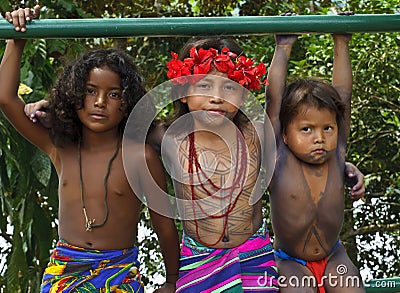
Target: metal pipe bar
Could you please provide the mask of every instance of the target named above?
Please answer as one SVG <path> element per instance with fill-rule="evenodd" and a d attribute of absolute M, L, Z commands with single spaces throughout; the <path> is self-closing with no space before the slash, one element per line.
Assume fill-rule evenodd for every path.
<path fill-rule="evenodd" d="M 280 33 L 373 33 L 396 32 L 400 31 L 400 14 L 361 14 L 348 16 L 342 15 L 307 15 L 287 17 L 277 16 L 248 16 L 226 17 L 176 17 L 154 18 L 136 18 L 72 19 L 47 19 L 33 20 L 28 24 L 26 33 L 15 32 L 12 25 L 5 20 L 0 21 L 0 39 L 19 38 L 69 38 L 118 37 L 146 36 L 151 37 L 176 36 L 215 35 L 250 35 Z"/>

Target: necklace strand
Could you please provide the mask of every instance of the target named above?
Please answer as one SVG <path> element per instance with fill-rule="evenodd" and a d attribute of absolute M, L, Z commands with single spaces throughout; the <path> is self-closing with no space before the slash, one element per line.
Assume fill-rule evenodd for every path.
<path fill-rule="evenodd" d="M 121 141 L 122 140 L 118 139 L 116 150 L 111 158 L 108 163 L 106 174 L 104 178 L 104 191 L 105 189 L 104 197 L 105 215 L 103 220 L 100 224 L 95 224 L 95 218 L 91 219 L 88 217 L 85 205 L 84 195 L 83 178 L 82 174 L 81 153 L 81 140 L 79 140 L 78 145 L 78 161 L 79 167 L 80 183 L 81 199 L 82 207 L 85 219 L 85 223 L 86 231 L 91 232 L 93 228 L 101 227 L 107 222 L 109 212 L 107 200 L 108 194 L 108 190 L 107 185 L 108 179 L 110 172 L 112 163 L 116 157 L 119 151 Z"/>
<path fill-rule="evenodd" d="M 239 196 L 243 189 L 245 178 L 245 171 L 247 167 L 247 154 L 245 150 L 245 143 L 240 138 L 244 136 L 241 131 L 237 129 L 237 142 L 236 155 L 235 172 L 232 184 L 230 187 L 219 187 L 204 173 L 198 160 L 194 142 L 194 134 L 193 132 L 189 134 L 189 162 L 188 166 L 189 180 L 191 191 L 192 211 L 193 209 L 197 240 L 204 245 L 209 246 L 213 246 L 220 242 L 224 237 L 230 212 L 234 209 L 238 200 Z M 193 165 L 195 166 L 197 175 L 201 188 L 205 191 L 208 196 L 213 197 L 213 195 L 202 182 L 200 177 L 200 173 L 206 178 L 208 183 L 217 191 L 226 190 L 228 191 L 228 195 L 221 198 L 224 199 L 229 198 L 229 203 L 225 211 L 219 215 L 213 215 L 209 214 L 203 209 L 201 205 L 195 201 L 199 199 L 196 195 L 194 187 L 193 171 Z M 201 240 L 196 214 L 195 202 L 201 211 L 209 217 L 214 218 L 225 218 L 222 232 L 215 243 L 209 244 Z M 232 203 L 232 197 L 236 186 L 239 186 L 240 191 Z M 239 152 L 241 149 L 241 155 L 239 161 Z M 242 164 L 238 166 L 240 160 Z M 237 172 L 239 167 L 239 172 Z"/>
<path fill-rule="evenodd" d="M 191 147 L 190 151 L 192 155 L 190 156 L 192 164 L 194 164 L 196 168 L 197 178 L 199 182 L 202 182 L 200 177 L 200 173 L 206 178 L 208 183 L 215 189 L 218 191 L 229 191 L 227 196 L 220 196 L 220 200 L 224 200 L 228 198 L 231 204 L 233 192 L 236 186 L 240 186 L 244 183 L 244 179 L 245 175 L 243 168 L 246 166 L 247 160 L 246 152 L 242 152 L 240 161 L 245 162 L 245 164 L 240 164 L 240 171 L 237 173 L 235 173 L 232 185 L 228 187 L 220 187 L 215 184 L 212 180 L 210 180 L 201 167 L 200 163 L 198 161 L 197 154 L 196 150 L 194 146 L 194 137 L 192 134 L 190 138 L 191 142 Z M 201 204 L 197 204 L 203 213 L 212 218 L 221 218 L 225 216 L 225 214 L 217 215 L 209 214 L 203 209 Z M 203 190 L 207 193 L 207 195 L 212 197 L 213 195 L 207 188 L 204 184 L 201 183 L 200 185 Z M 236 149 L 236 159 L 239 155 L 239 143 Z M 235 165 L 235 170 L 238 170 L 239 159 L 237 159 Z M 230 209 L 227 210 L 227 214 L 233 209 L 234 205 L 229 205 Z M 193 167 L 189 172 L 193 173 Z M 237 201 L 238 197 L 234 200 Z"/>

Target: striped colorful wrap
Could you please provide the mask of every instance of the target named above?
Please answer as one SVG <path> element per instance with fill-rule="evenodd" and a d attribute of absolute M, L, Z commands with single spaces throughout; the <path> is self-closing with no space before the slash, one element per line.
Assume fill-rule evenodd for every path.
<path fill-rule="evenodd" d="M 139 267 L 139 263 L 137 259 L 138 251 L 137 247 L 120 250 L 95 250 L 80 248 L 69 244 L 63 240 L 59 240 L 51 256 L 49 264 L 44 273 L 41 288 L 41 293 L 64 293 L 68 292 L 73 293 L 88 292 L 99 293 L 112 292 L 119 293 L 144 292 L 144 287 L 140 280 Z"/>
<path fill-rule="evenodd" d="M 235 248 L 225 249 L 215 249 L 204 246 L 188 236 L 184 234 L 181 255 L 179 277 L 177 283 L 177 293 L 224 292 L 278 292 L 278 276 L 276 264 L 268 231 L 264 225 L 250 238 L 244 243 Z"/>

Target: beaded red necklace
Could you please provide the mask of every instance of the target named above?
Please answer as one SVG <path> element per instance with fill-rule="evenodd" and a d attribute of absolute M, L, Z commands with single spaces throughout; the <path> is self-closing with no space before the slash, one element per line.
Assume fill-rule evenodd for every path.
<path fill-rule="evenodd" d="M 209 246 L 213 246 L 220 242 L 224 237 L 230 212 L 234 209 L 244 186 L 244 183 L 246 179 L 247 157 L 246 144 L 241 130 L 236 129 L 237 135 L 236 157 L 235 170 L 234 178 L 231 186 L 227 187 L 219 187 L 205 174 L 198 160 L 197 154 L 194 141 L 194 132 L 189 134 L 189 162 L 188 166 L 189 180 L 191 191 L 191 200 L 196 232 L 197 240 L 204 245 Z M 229 203 L 225 211 L 218 215 L 211 214 L 207 213 L 197 201 L 199 198 L 196 194 L 194 188 L 194 174 L 193 165 L 196 168 L 197 178 L 202 189 L 208 196 L 213 197 L 215 195 L 207 189 L 200 177 L 200 173 L 206 178 L 208 183 L 217 191 L 228 191 L 227 195 L 221 198 L 221 200 L 229 199 Z M 222 232 L 217 241 L 213 244 L 209 244 L 202 241 L 199 233 L 199 229 L 196 215 L 195 204 L 197 205 L 204 214 L 211 218 L 225 218 Z M 240 188 L 239 192 L 235 199 L 232 201 L 234 190 L 239 187 Z M 224 242 L 230 241 L 228 239 Z M 239 151 L 240 155 L 240 160 L 239 157 Z"/>

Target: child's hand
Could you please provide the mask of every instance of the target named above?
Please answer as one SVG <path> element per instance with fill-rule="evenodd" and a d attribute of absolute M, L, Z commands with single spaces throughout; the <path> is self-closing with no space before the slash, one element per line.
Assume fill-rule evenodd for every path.
<path fill-rule="evenodd" d="M 8 21 L 14 25 L 15 32 L 16 31 L 26 32 L 26 22 L 30 21 L 30 20 L 39 18 L 40 14 L 40 7 L 41 6 L 37 5 L 33 8 L 35 9 L 25 8 L 21 8 L 17 10 L 15 10 L 11 12 L 6 12 L 5 17 Z"/>
<path fill-rule="evenodd" d="M 343 41 L 347 43 L 351 40 L 352 36 L 351 34 L 347 34 L 343 33 L 344 34 L 332 34 L 333 39 L 336 41 L 342 40 Z M 354 15 L 354 12 L 352 11 L 344 11 L 342 12 L 337 12 L 337 15 L 349 16 Z"/>
<path fill-rule="evenodd" d="M 351 187 L 350 196 L 351 199 L 356 200 L 365 196 L 364 176 L 359 169 L 354 166 L 353 164 L 347 163 L 346 162 L 345 174 L 345 178 L 346 184 L 350 186 Z"/>
<path fill-rule="evenodd" d="M 349 43 L 352 37 L 352 34 L 332 34 L 332 35 L 334 42 L 342 41 L 346 43 Z"/>
<path fill-rule="evenodd" d="M 50 127 L 50 117 L 46 111 L 50 103 L 46 100 L 41 100 L 39 101 L 34 103 L 30 103 L 25 105 L 24 111 L 27 117 L 34 123 L 36 123 L 39 118 L 40 123 L 45 127 L 48 128 Z"/>
<path fill-rule="evenodd" d="M 364 179 L 364 175 L 360 172 L 359 171 L 355 173 L 349 173 L 347 178 L 353 182 L 354 179 L 355 183 L 351 188 L 350 194 L 350 198 L 354 200 L 357 200 L 365 196 L 365 190 Z"/>
<path fill-rule="evenodd" d="M 175 293 L 176 289 L 175 285 L 170 283 L 165 283 L 162 287 L 154 291 L 156 293 Z"/>
<path fill-rule="evenodd" d="M 342 12 L 338 12 L 337 15 L 346 15 L 346 16 L 350 15 L 354 15 L 354 12 L 352 11 L 344 11 Z"/>
<path fill-rule="evenodd" d="M 276 34 L 275 37 L 276 45 L 288 45 L 292 46 L 295 42 L 297 39 L 297 35 L 285 34 Z M 287 13 L 283 13 L 279 16 L 294 16 L 297 14 L 289 12 Z"/>
<path fill-rule="evenodd" d="M 275 35 L 276 45 L 281 46 L 289 45 L 292 46 L 296 41 L 298 37 L 297 35 Z"/>

